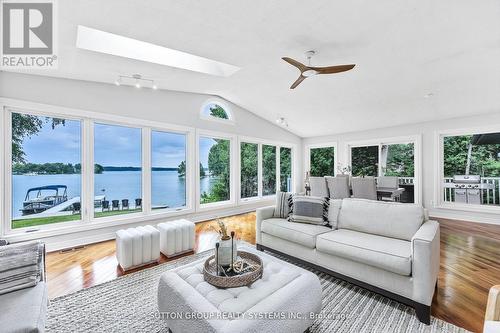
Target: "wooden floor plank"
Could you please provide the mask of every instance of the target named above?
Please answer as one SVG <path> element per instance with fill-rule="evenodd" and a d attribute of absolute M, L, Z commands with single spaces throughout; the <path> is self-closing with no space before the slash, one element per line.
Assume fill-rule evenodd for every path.
<path fill-rule="evenodd" d="M 439 219 L 441 227 L 441 261 L 437 292 L 433 300 L 432 315 L 475 332 L 482 332 L 483 323 L 488 291 L 491 286 L 500 283 L 500 226 L 442 219 Z M 47 254 L 47 273 L 50 298 L 64 295 L 111 280 L 124 274 L 118 266 L 115 255 L 115 241 L 106 241 L 67 252 L 55 252 Z M 224 218 L 229 230 L 234 230 L 239 238 L 255 245 L 255 212 Z M 196 240 L 194 252 L 200 252 L 212 248 L 217 240 L 216 221 L 208 221 L 196 224 Z M 170 260 L 162 255 L 160 262 L 166 262 Z"/>

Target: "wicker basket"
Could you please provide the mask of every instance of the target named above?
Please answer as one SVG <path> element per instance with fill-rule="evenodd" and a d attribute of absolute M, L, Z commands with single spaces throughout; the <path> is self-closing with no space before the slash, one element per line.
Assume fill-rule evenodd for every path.
<path fill-rule="evenodd" d="M 232 288 L 250 285 L 257 280 L 262 277 L 263 269 L 262 261 L 259 256 L 255 255 L 255 254 L 243 251 L 238 251 L 238 256 L 248 262 L 257 266 L 254 270 L 233 276 L 218 276 L 216 272 L 215 255 L 210 256 L 205 262 L 203 272 L 205 281 L 214 286 L 221 288 Z"/>

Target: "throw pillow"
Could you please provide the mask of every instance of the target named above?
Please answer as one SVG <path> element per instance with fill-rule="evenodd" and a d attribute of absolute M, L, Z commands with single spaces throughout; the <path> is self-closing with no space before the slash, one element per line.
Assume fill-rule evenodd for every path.
<path fill-rule="evenodd" d="M 278 192 L 276 195 L 276 205 L 275 207 L 273 216 L 277 218 L 288 218 L 291 208 L 293 194 L 289 192 Z"/>
<path fill-rule="evenodd" d="M 328 197 L 297 196 L 296 196 L 293 196 L 292 201 L 292 205 L 289 217 L 290 222 L 306 223 L 318 225 L 322 225 L 331 227 L 328 219 L 329 201 Z"/>
<path fill-rule="evenodd" d="M 341 209 L 342 201 L 341 199 L 330 199 L 329 201 L 328 220 L 332 229 L 337 229 L 338 223 L 338 217 Z"/>

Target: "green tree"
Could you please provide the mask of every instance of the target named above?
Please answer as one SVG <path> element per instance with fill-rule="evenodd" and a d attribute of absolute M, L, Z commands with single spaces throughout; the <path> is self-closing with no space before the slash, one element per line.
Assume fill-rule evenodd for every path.
<path fill-rule="evenodd" d="M 314 177 L 333 176 L 335 173 L 335 165 L 334 161 L 335 151 L 334 147 L 323 147 L 321 148 L 312 148 L 310 151 L 310 175 Z"/>
<path fill-rule="evenodd" d="M 102 165 L 98 164 L 94 164 L 94 173 L 97 174 L 102 174 L 104 170 L 104 167 Z"/>
<path fill-rule="evenodd" d="M 223 119 L 227 119 L 229 118 L 225 110 L 220 106 L 216 104 L 214 104 L 210 106 L 210 115 L 215 117 Z"/>
<path fill-rule="evenodd" d="M 200 173 L 200 177 L 205 177 L 206 175 L 205 169 L 202 164 L 201 161 L 199 167 Z"/>
<path fill-rule="evenodd" d="M 183 161 L 179 164 L 178 169 L 178 176 L 181 177 L 185 177 L 186 171 L 185 161 Z"/>
<path fill-rule="evenodd" d="M 291 148 L 281 147 L 280 148 L 280 191 L 290 191 L 292 190 L 288 188 L 288 179 L 291 178 L 292 161 L 291 160 Z"/>
<path fill-rule="evenodd" d="M 264 145 L 262 147 L 262 167 L 263 195 L 271 195 L 276 193 L 276 146 Z"/>
<path fill-rule="evenodd" d="M 387 159 L 386 166 L 384 171 L 384 175 L 388 176 L 409 177 L 414 177 L 414 143 L 409 143 L 407 144 L 394 144 L 383 146 L 383 149 L 387 149 Z"/>
<path fill-rule="evenodd" d="M 25 157 L 25 153 L 23 149 L 23 143 L 25 138 L 29 138 L 39 133 L 42 127 L 45 122 L 50 122 L 53 129 L 60 124 L 64 125 L 65 123 L 64 119 L 46 117 L 44 118 L 32 115 L 16 113 L 12 113 L 12 163 L 26 163 Z"/>
<path fill-rule="evenodd" d="M 241 176 L 241 197 L 244 198 L 254 197 L 258 195 L 258 144 L 248 143 L 240 143 L 241 150 L 240 154 L 241 166 L 240 172 Z"/>
<path fill-rule="evenodd" d="M 210 149 L 208 157 L 208 167 L 210 175 L 215 178 L 215 182 L 211 184 L 210 193 L 202 193 L 200 202 L 205 203 L 229 200 L 230 196 L 229 189 L 230 191 L 230 141 L 222 139 L 214 139 L 215 143 Z M 200 164 L 200 175 L 202 168 Z"/>
<path fill-rule="evenodd" d="M 352 172 L 352 176 L 378 176 L 378 146 L 366 146 L 364 147 L 353 147 L 351 150 Z"/>

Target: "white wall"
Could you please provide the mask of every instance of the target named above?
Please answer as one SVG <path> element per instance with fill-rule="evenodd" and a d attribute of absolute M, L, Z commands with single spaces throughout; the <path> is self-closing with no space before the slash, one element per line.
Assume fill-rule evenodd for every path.
<path fill-rule="evenodd" d="M 309 145 L 318 144 L 328 142 L 337 142 L 338 146 L 337 153 L 337 162 L 345 166 L 349 164 L 346 148 L 348 142 L 397 137 L 422 135 L 422 181 L 423 201 L 424 206 L 430 209 L 431 215 L 437 217 L 441 217 L 459 219 L 480 222 L 500 224 L 500 214 L 444 209 L 435 207 L 435 178 L 437 170 L 437 155 L 438 143 L 436 139 L 437 133 L 442 131 L 466 129 L 478 130 L 487 128 L 491 131 L 492 125 L 498 125 L 496 130 L 500 131 L 500 113 L 485 114 L 480 116 L 456 118 L 445 120 L 371 130 L 367 131 L 347 133 L 327 136 L 309 138 L 303 139 L 303 145 L 304 149 Z"/>
<path fill-rule="evenodd" d="M 296 146 L 295 153 L 294 178 L 296 182 L 297 191 L 301 185 L 302 171 L 302 142 L 301 138 L 266 120 L 228 101 L 224 103 L 230 107 L 235 120 L 235 124 L 227 124 L 206 120 L 200 118 L 200 110 L 203 103 L 214 96 L 201 94 L 145 89 L 137 89 L 133 87 L 123 86 L 118 87 L 112 84 L 106 84 L 16 73 L 0 72 L 0 97 L 63 107 L 163 123 L 186 126 L 203 130 L 222 132 L 273 141 L 290 143 Z M 54 249 L 77 245 L 111 238 L 116 230 L 124 226 L 114 226 L 99 229 L 54 236 L 47 234 L 43 236 L 48 245 L 49 249 Z M 199 221 L 217 216 L 221 216 L 254 210 L 258 206 L 270 204 L 270 201 L 263 201 L 259 203 L 205 212 L 199 212 L 184 216 Z M 12 237 L 12 241 L 20 241 L 30 238 L 29 234 Z M 134 225 L 159 222 L 150 219 L 134 222 Z M 1 226 L 5 225 L 2 220 Z M 4 155 L 0 154 L 3 160 Z"/>

